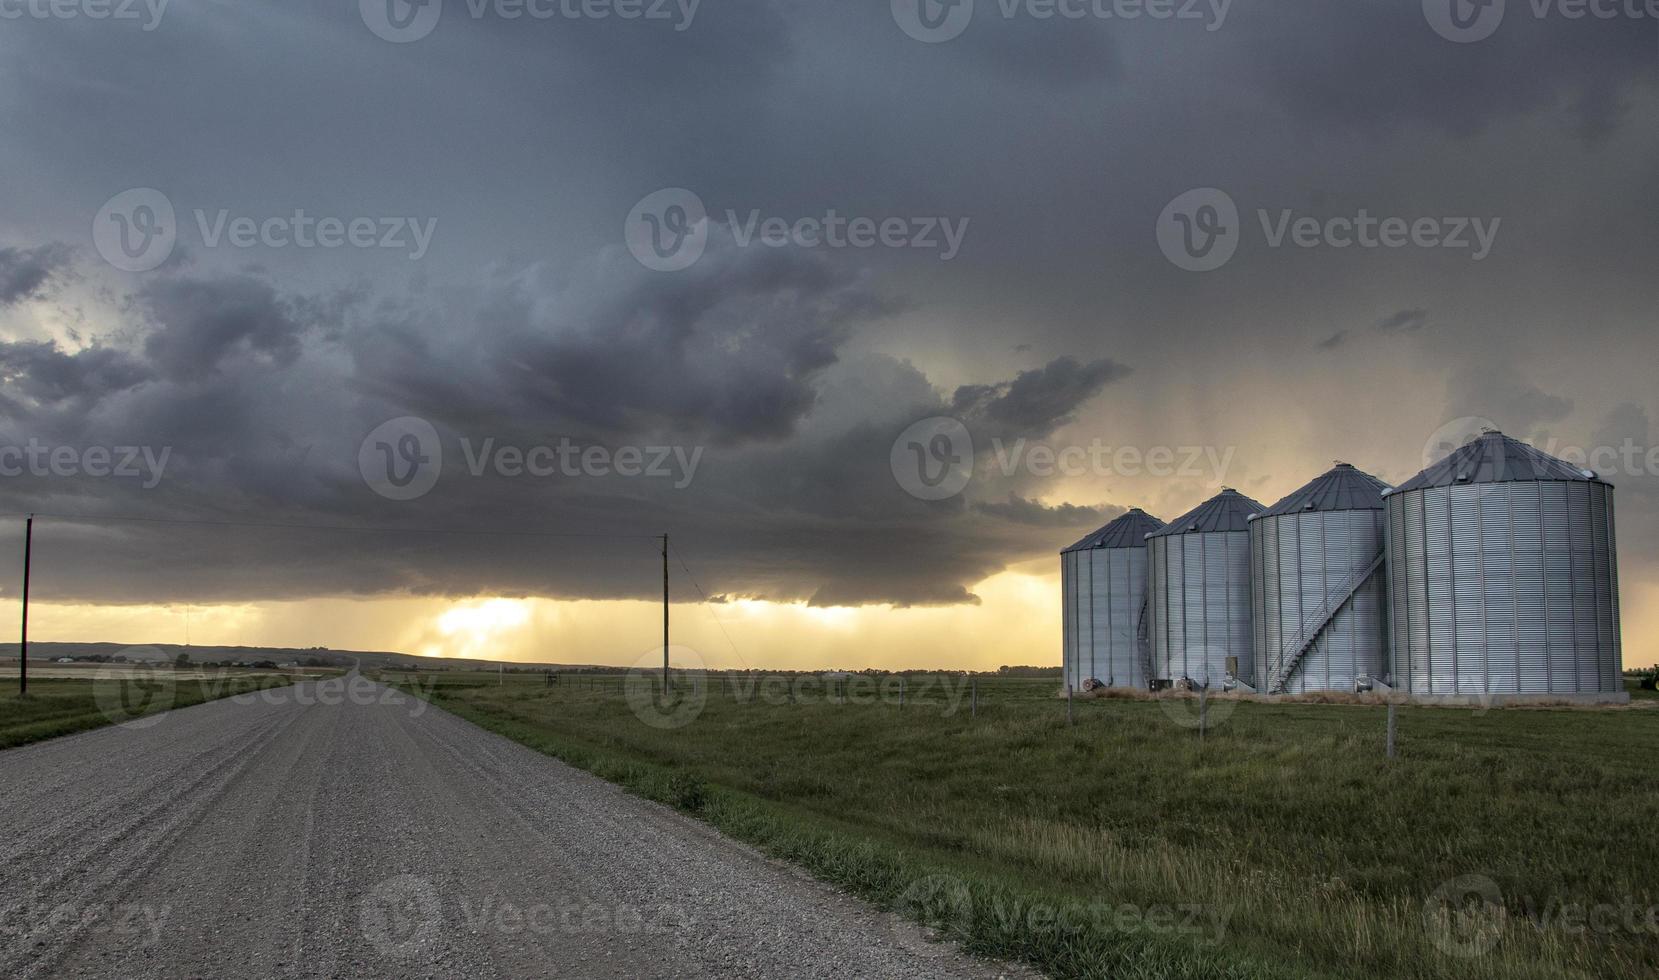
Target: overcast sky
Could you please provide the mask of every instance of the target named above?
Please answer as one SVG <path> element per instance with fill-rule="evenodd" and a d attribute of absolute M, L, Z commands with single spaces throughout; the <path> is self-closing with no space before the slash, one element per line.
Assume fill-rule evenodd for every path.
<path fill-rule="evenodd" d="M 1659 584 L 1659 465 L 1653 324 L 1659 298 L 1659 12 L 1622 2 L 1580 19 L 1542 1 L 1356 0 L 862 2 L 365 0 L 360 4 L 306 0 L 0 0 L 0 448 L 0 511 L 404 529 L 408 532 L 53 524 L 47 595 L 58 603 L 233 603 L 349 597 L 648 599 L 661 587 L 648 535 L 668 532 L 708 595 L 825 607 L 973 609 L 1014 569 L 1055 595 L 998 607 L 1020 647 L 998 646 L 993 615 L 972 658 L 1058 663 L 1057 551 L 1129 505 L 1169 519 L 1229 484 L 1269 505 L 1339 459 L 1399 483 L 1436 447 L 1489 423 L 1558 453 L 1584 452 L 1617 486 L 1627 612 Z M 593 537 L 429 534 L 430 529 L 531 530 Z"/>

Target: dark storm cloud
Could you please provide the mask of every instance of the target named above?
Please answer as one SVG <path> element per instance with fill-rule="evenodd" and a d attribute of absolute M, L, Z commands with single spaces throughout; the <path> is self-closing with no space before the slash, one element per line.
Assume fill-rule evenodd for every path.
<path fill-rule="evenodd" d="M 1022 371 L 1011 381 L 998 384 L 963 385 L 957 389 L 952 399 L 951 414 L 974 423 L 986 437 L 1006 439 L 1024 436 L 1045 436 L 1072 420 L 1077 407 L 1109 384 L 1130 375 L 1132 369 L 1107 358 L 1084 363 L 1071 356 L 1063 356 L 1038 369 Z"/>
<path fill-rule="evenodd" d="M 863 278 L 802 250 L 713 249 L 691 276 L 650 273 L 624 254 L 607 253 L 567 278 L 535 266 L 444 297 L 300 296 L 254 274 L 147 279 L 130 306 L 141 322 L 110 330 L 132 343 L 65 352 L 53 344 L 12 343 L 0 349 L 7 390 L 26 396 L 0 405 L 0 433 L 8 444 L 125 445 L 137 434 L 171 455 L 165 479 L 153 488 L 73 476 L 11 478 L 13 504 L 42 512 L 409 529 L 407 534 L 111 524 L 57 532 L 62 561 L 78 570 L 66 593 L 113 599 L 239 598 L 395 592 L 609 597 L 646 595 L 655 586 L 619 555 L 634 537 L 667 528 L 697 561 L 705 586 L 723 593 L 831 604 L 888 602 L 902 605 L 975 601 L 966 586 L 1018 559 L 1053 549 L 1032 527 L 1072 529 L 1099 521 L 1097 510 L 1011 498 L 983 509 L 970 505 L 992 482 L 939 505 L 910 497 L 896 482 L 888 460 L 895 436 L 914 420 L 959 409 L 976 431 L 1014 438 L 1043 438 L 1128 368 L 1064 357 L 1006 380 L 965 387 L 948 401 L 915 366 L 882 354 L 840 355 L 852 331 L 879 325 L 895 307 Z M 588 445 L 668 445 L 705 455 L 687 486 L 601 475 L 535 480 L 468 466 L 486 442 L 530 447 L 566 436 Z M 398 504 L 373 494 L 358 470 L 363 437 L 383 420 L 410 413 L 428 419 L 442 433 L 443 475 L 429 497 Z M 584 540 L 429 535 L 421 530 L 513 527 L 620 535 L 600 545 Z"/>
<path fill-rule="evenodd" d="M 53 408 L 66 401 L 97 402 L 108 394 L 129 389 L 151 377 L 153 372 L 143 361 L 122 350 L 95 346 L 72 352 L 63 351 L 56 341 L 0 342 L 0 381 L 7 387 L 4 396 L 7 416 L 27 417 L 31 405 Z"/>
<path fill-rule="evenodd" d="M 1455 372 L 1448 385 L 1447 418 L 1465 417 L 1482 418 L 1495 422 L 1500 429 L 1518 437 L 1525 437 L 1539 428 L 1568 418 L 1574 408 L 1571 400 L 1540 388 L 1511 364 L 1495 358 L 1488 363 L 1465 367 Z"/>
<path fill-rule="evenodd" d="M 1038 19 L 1023 14 L 1024 3 L 1016 4 L 1017 17 L 1000 17 L 1004 4 L 994 0 L 976 4 L 972 26 L 931 56 L 957 60 L 961 68 L 987 70 L 1004 79 L 1053 88 L 1059 88 L 1111 81 L 1121 77 L 1121 58 L 1110 25 L 1097 19 L 1070 20 L 1059 18 Z M 918 59 L 931 54 L 924 49 L 912 53 Z"/>
<path fill-rule="evenodd" d="M 1616 406 L 1608 412 L 1592 434 L 1592 441 L 1598 446 L 1617 446 L 1627 441 L 1637 446 L 1645 447 L 1650 445 L 1650 419 L 1646 407 L 1636 402 L 1625 402 Z"/>
<path fill-rule="evenodd" d="M 1428 323 L 1428 311 L 1423 309 L 1404 309 L 1382 318 L 1371 325 L 1371 331 L 1384 337 L 1396 337 L 1414 334 L 1424 329 Z M 1345 347 L 1353 338 L 1353 331 L 1344 328 L 1315 343 L 1315 349 L 1322 351 L 1330 351 Z"/>
<path fill-rule="evenodd" d="M 1428 321 L 1428 311 L 1423 309 L 1409 309 L 1399 311 L 1380 320 L 1372 326 L 1374 330 L 1385 335 L 1414 333 L 1425 328 Z"/>
<path fill-rule="evenodd" d="M 974 508 L 982 513 L 1025 526 L 1045 528 L 1085 528 L 1097 526 L 1124 513 L 1127 508 L 1115 507 L 1098 508 L 1064 503 L 1050 507 L 1012 493 L 1006 501 L 977 503 Z"/>
<path fill-rule="evenodd" d="M 1659 526 L 1659 459 L 1647 406 L 1634 402 L 1624 402 L 1610 409 L 1593 428 L 1586 446 L 1587 457 L 1575 462 L 1594 467 L 1615 486 L 1615 514 L 1622 575 L 1628 580 L 1636 578 L 1631 572 L 1644 571 L 1649 555 L 1645 543 Z"/>
<path fill-rule="evenodd" d="M 270 283 L 247 275 L 225 280 L 163 279 L 144 289 L 138 299 L 155 328 L 146 337 L 143 350 L 150 363 L 162 374 L 175 381 L 195 379 L 214 373 L 227 358 L 249 355 L 265 358 L 278 365 L 290 365 L 299 354 L 304 333 L 318 324 L 314 318 L 320 311 L 318 303 L 281 298 Z"/>
<path fill-rule="evenodd" d="M 1333 127 L 1395 129 L 1407 124 L 1424 124 L 1460 135 L 1477 133 L 1508 116 L 1547 110 L 1564 114 L 1572 130 L 1585 139 L 1603 138 L 1621 125 L 1637 121 L 1625 91 L 1634 84 L 1653 85 L 1658 25 L 1648 18 L 1569 19 L 1556 12 L 1542 20 L 1532 16 L 1533 2 L 1511 2 L 1496 34 L 1476 43 L 1457 44 L 1440 37 L 1430 28 L 1421 3 L 1388 0 L 1330 3 L 1320 0 L 1289 0 L 1234 11 L 1229 28 L 1248 34 L 1249 59 L 1238 66 L 1261 80 L 1277 99 L 1299 114 Z"/>
<path fill-rule="evenodd" d="M 67 269 L 72 253 L 68 246 L 59 242 L 28 249 L 12 247 L 0 248 L 0 308 L 44 295 L 52 280 Z"/>
<path fill-rule="evenodd" d="M 1422 331 L 1428 324 L 1428 311 L 1423 309 L 1403 309 L 1378 320 L 1371 325 L 1371 332 L 1384 337 L 1408 336 Z M 1314 348 L 1320 351 L 1333 351 L 1347 346 L 1354 338 L 1353 331 L 1344 328 L 1315 343 Z"/>
<path fill-rule="evenodd" d="M 1238 2 L 1218 32 L 1174 23 L 1002 19 L 988 0 L 962 37 L 934 46 L 904 36 L 885 5 L 706 1 L 683 33 L 650 24 L 473 20 L 452 0 L 436 33 L 412 46 L 374 38 L 351 3 L 174 3 L 162 28 L 143 36 L 84 21 L 0 34 L 0 167 L 18 175 L 0 201 L 0 241 L 85 240 L 92 215 L 117 190 L 156 185 L 174 199 L 187 238 L 196 206 L 239 214 L 430 215 L 441 220 L 431 254 L 415 269 L 360 253 L 202 250 L 120 288 L 127 315 L 34 316 L 74 276 L 59 254 L 20 248 L 3 261 L 0 437 L 174 447 L 165 481 L 144 494 L 116 481 L 10 479 L 11 507 L 367 526 L 549 528 L 673 534 L 711 592 L 830 602 L 970 602 L 973 581 L 1076 539 L 1081 505 L 1117 498 L 1116 485 L 1064 504 L 1037 479 L 981 466 L 963 497 L 927 502 L 905 494 L 888 468 L 893 440 L 919 418 L 959 416 L 983 457 L 990 442 L 1110 431 L 1125 444 L 1227 441 L 1248 465 L 1289 472 L 1306 460 L 1252 461 L 1296 441 L 1260 414 L 1261 399 L 1292 390 L 1349 445 L 1387 427 L 1378 401 L 1328 373 L 1351 358 L 1391 348 L 1405 366 L 1367 363 L 1388 406 L 1428 393 L 1422 412 L 1489 417 L 1517 433 L 1575 421 L 1571 384 L 1551 371 L 1599 344 L 1615 372 L 1646 348 L 1652 287 L 1655 24 L 1535 21 L 1518 1 L 1493 39 L 1457 46 L 1433 34 L 1417 2 Z M 653 589 L 651 542 L 367 533 L 49 527 L 64 572 L 52 587 L 98 598 L 477 592 L 633 597 Z M 1503 245 L 1481 265 L 1405 253 L 1269 250 L 1253 237 L 1227 269 L 1194 277 L 1159 255 L 1151 225 L 1172 195 L 1210 184 L 1235 194 L 1253 235 L 1256 206 L 1416 215 L 1457 207 L 1506 216 Z M 644 194 L 667 185 L 695 188 L 712 211 L 973 216 L 968 248 L 950 264 L 883 250 L 838 255 L 715 244 L 694 268 L 667 276 L 642 270 L 618 245 L 621 219 Z M 690 489 L 616 477 L 542 480 L 468 475 L 461 440 L 536 444 L 565 436 L 598 444 L 670 444 L 707 451 Z M 427 417 L 443 437 L 446 474 L 429 496 L 405 505 L 372 494 L 357 469 L 363 437 L 387 418 Z M 1216 489 L 1197 479 L 1135 488 L 1168 515 Z M 1012 341 L 1029 350 L 1074 352 L 1030 371 Z M 1646 397 L 1626 375 L 1608 401 Z"/>
<path fill-rule="evenodd" d="M 362 381 L 384 397 L 424 412 L 501 421 L 519 419 L 601 434 L 666 431 L 719 443 L 787 436 L 814 402 L 813 376 L 831 363 L 853 327 L 877 320 L 892 308 L 857 277 L 814 255 L 765 249 L 742 251 L 723 238 L 694 267 L 674 276 L 651 272 L 614 250 L 561 284 L 544 268 L 489 285 L 473 310 L 446 309 L 439 321 L 388 321 L 363 332 L 351 343 Z"/>

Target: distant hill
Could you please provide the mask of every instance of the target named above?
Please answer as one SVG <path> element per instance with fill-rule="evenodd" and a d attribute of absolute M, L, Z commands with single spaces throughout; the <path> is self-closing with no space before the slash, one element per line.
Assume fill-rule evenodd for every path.
<path fill-rule="evenodd" d="M 295 648 L 166 644 L 131 644 L 104 642 L 46 642 L 30 641 L 29 658 L 30 662 L 54 660 L 63 657 L 80 658 L 126 656 L 124 652 L 136 648 L 162 651 L 168 660 L 176 659 L 178 653 L 187 653 L 194 663 L 234 661 L 303 662 L 314 659 L 330 666 L 345 668 L 357 665 L 367 668 L 415 668 L 429 670 L 455 669 L 459 670 L 494 669 L 501 662 L 508 668 L 566 666 L 553 664 L 490 661 L 471 659 L 423 657 L 388 651 L 356 651 L 325 648 Z M 15 658 L 15 648 L 8 652 Z"/>

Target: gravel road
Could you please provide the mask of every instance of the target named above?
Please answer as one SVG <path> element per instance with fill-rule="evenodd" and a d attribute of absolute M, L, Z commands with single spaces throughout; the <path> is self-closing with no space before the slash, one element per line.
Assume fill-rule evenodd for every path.
<path fill-rule="evenodd" d="M 415 700 L 353 676 L 170 712 L 146 727 L 112 727 L 0 753 L 0 976 L 160 978 L 663 977 L 986 977 L 1030 975 L 927 942 L 916 929 L 766 858 L 696 822 Z"/>

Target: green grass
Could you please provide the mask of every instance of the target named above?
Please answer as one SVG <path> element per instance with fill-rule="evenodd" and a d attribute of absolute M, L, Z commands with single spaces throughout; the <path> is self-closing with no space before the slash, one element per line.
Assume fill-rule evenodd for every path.
<path fill-rule="evenodd" d="M 143 717 L 150 714 L 256 690 L 288 686 L 292 679 L 280 676 L 229 674 L 202 680 L 173 681 L 162 671 L 149 680 L 37 679 L 31 679 L 26 699 L 18 696 L 15 678 L 7 678 L 0 699 L 0 750 Z"/>
<path fill-rule="evenodd" d="M 1051 681 L 982 680 L 978 716 L 912 677 L 903 709 L 892 699 L 744 701 L 717 678 L 702 714 L 683 728 L 646 726 L 630 708 L 619 677 L 547 687 L 538 677 L 457 674 L 416 680 L 425 695 L 463 717 L 655 799 L 683 807 L 725 831 L 884 906 L 927 920 L 978 953 L 1023 960 L 1059 977 L 1364 977 L 1527 978 L 1641 976 L 1659 972 L 1659 920 L 1630 919 L 1659 906 L 1658 711 L 1399 709 L 1400 758 L 1386 761 L 1384 707 L 1214 702 L 1207 738 L 1177 723 L 1191 705 L 1125 700 L 1077 702 L 1073 728 Z M 1507 915 L 1489 948 L 1469 957 L 1435 942 L 1428 915 L 1445 884 L 1468 874 L 1492 880 Z M 1125 907 L 1181 915 L 1196 905 L 1203 929 L 1146 928 L 1120 919 Z M 1624 922 L 1582 930 L 1559 918 L 1561 905 L 1616 905 Z M 1479 936 L 1477 915 L 1455 937 Z"/>

